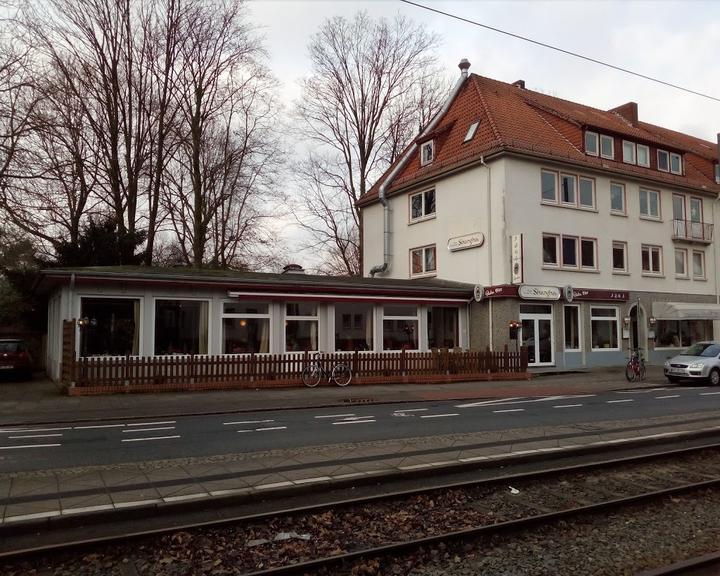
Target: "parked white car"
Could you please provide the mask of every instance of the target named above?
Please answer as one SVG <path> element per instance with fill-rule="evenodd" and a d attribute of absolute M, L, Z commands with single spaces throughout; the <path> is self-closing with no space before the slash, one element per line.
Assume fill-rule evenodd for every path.
<path fill-rule="evenodd" d="M 720 343 L 712 341 L 696 342 L 680 354 L 666 361 L 664 367 L 664 374 L 671 383 L 678 382 L 685 379 L 694 380 L 701 379 L 706 380 L 713 386 L 720 385 Z"/>

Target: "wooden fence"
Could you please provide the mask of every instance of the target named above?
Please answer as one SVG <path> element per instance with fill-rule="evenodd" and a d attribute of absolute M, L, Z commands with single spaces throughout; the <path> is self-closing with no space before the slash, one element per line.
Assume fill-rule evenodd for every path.
<path fill-rule="evenodd" d="M 301 372 L 312 359 L 312 354 L 299 354 L 203 355 L 142 357 L 98 357 L 80 358 L 63 364 L 63 379 L 72 395 L 97 393 L 280 387 L 301 386 Z M 353 373 L 352 385 L 363 384 L 403 382 L 423 382 L 427 383 L 478 380 L 527 379 L 527 351 L 524 347 L 518 352 L 511 352 L 506 348 L 501 352 L 472 350 L 468 351 L 435 350 L 431 352 L 343 353 L 321 353 L 317 357 L 329 374 L 334 364 L 342 362 L 349 365 Z"/>

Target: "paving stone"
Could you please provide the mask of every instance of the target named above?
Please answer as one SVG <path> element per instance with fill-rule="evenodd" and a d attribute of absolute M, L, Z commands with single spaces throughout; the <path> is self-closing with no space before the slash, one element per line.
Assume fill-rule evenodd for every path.
<path fill-rule="evenodd" d="M 109 494 L 105 493 L 88 496 L 68 497 L 60 497 L 60 502 L 61 510 L 63 511 L 71 509 L 93 508 L 99 506 L 111 506 L 113 502 Z"/>
<path fill-rule="evenodd" d="M 110 495 L 113 503 L 117 505 L 129 502 L 155 500 L 160 500 L 160 495 L 158 491 L 151 487 L 150 487 L 139 490 L 132 490 L 117 492 L 111 492 Z"/>
<path fill-rule="evenodd" d="M 56 498 L 17 504 L 10 504 L 5 507 L 4 515 L 3 517 L 5 521 L 11 517 L 33 516 L 50 512 L 55 512 L 60 513 L 60 501 Z"/>
<path fill-rule="evenodd" d="M 58 480 L 54 477 L 40 479 L 36 478 L 29 478 L 19 477 L 13 478 L 8 497 L 21 497 L 49 495 L 55 495 L 58 491 Z"/>

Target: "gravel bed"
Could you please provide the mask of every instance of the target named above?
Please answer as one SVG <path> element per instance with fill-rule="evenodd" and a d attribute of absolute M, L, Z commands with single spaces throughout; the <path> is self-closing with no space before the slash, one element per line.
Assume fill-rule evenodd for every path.
<path fill-rule="evenodd" d="M 91 552 L 81 555 L 70 552 L 30 559 L 0 566 L 2 576 L 38 575 L 49 576 L 79 575 L 168 576 L 195 574 L 236 574 L 364 549 L 380 545 L 510 520 L 643 492 L 648 485 L 683 483 L 677 475 L 704 469 L 720 460 L 720 454 L 706 452 L 665 461 L 624 466 L 611 470 L 565 474 L 557 477 L 513 482 L 513 486 L 500 485 L 438 491 L 395 500 L 328 510 L 311 514 L 280 517 L 223 527 L 185 531 L 123 544 L 99 546 Z M 458 574 L 542 574 L 555 572 L 500 572 L 484 568 L 478 572 L 458 572 Z M 360 564 L 352 575 L 377 574 L 381 566 Z M 387 574 L 406 574 L 413 561 L 408 565 L 396 565 Z M 429 553 L 444 559 L 449 552 L 439 547 Z M 474 556 L 469 553 L 458 556 L 458 565 Z M 622 542 L 632 544 L 639 541 L 626 535 Z M 647 547 L 651 539 L 639 539 Z M 570 543 L 567 536 L 558 542 Z M 537 560 L 545 555 L 534 553 Z M 587 574 L 582 570 L 573 574 Z"/>

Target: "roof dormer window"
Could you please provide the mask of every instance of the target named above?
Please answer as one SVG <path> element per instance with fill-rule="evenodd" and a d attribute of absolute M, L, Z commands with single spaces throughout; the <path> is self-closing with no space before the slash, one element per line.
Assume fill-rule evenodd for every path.
<path fill-rule="evenodd" d="M 598 134 L 594 132 L 586 131 L 585 134 L 585 150 L 586 154 L 594 156 L 598 156 Z"/>
<path fill-rule="evenodd" d="M 426 142 L 421 145 L 421 166 L 424 166 L 430 163 L 434 160 L 434 142 L 435 141 L 431 140 Z"/>
<path fill-rule="evenodd" d="M 614 159 L 614 141 L 613 137 L 606 135 L 600 135 L 600 153 L 601 157 L 609 159 Z"/>
<path fill-rule="evenodd" d="M 658 149 L 657 152 L 657 167 L 659 171 L 668 172 L 670 169 L 669 154 L 667 151 Z"/>
<path fill-rule="evenodd" d="M 479 121 L 477 121 L 472 123 L 469 127 L 464 139 L 463 142 L 467 142 L 471 140 L 474 136 L 476 132 L 479 125 Z"/>
<path fill-rule="evenodd" d="M 677 174 L 681 175 L 683 173 L 682 160 L 682 155 L 675 153 L 670 153 L 670 173 Z"/>

